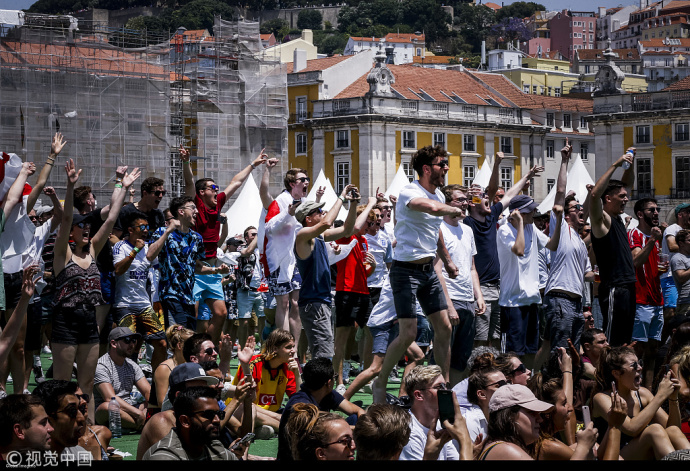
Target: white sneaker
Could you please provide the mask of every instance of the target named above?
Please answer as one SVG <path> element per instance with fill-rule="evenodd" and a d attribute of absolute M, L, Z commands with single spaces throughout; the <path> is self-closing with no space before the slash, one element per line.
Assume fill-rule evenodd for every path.
<path fill-rule="evenodd" d="M 398 376 L 398 372 L 397 367 L 394 367 L 389 376 L 388 381 L 390 383 L 396 384 L 400 384 L 401 382 L 400 378 Z"/>
<path fill-rule="evenodd" d="M 262 425 L 257 431 L 255 437 L 258 440 L 269 440 L 275 437 L 275 433 L 273 429 L 273 428 L 267 425 Z"/>
<path fill-rule="evenodd" d="M 362 387 L 362 392 L 366 394 L 372 394 L 372 386 L 373 380 L 371 381 Z"/>
<path fill-rule="evenodd" d="M 341 384 L 336 387 L 336 392 L 337 392 L 342 395 L 346 392 L 347 388 L 344 384 Z"/>
<path fill-rule="evenodd" d="M 42 348 L 41 353 L 46 354 L 51 354 L 52 352 L 50 348 L 47 345 Z"/>

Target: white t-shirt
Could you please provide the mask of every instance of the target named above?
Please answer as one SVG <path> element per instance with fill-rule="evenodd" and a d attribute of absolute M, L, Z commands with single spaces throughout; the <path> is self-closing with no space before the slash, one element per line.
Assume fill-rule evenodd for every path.
<path fill-rule="evenodd" d="M 577 231 L 568 225 L 563 217 L 561 223 L 561 233 L 558 247 L 556 251 L 551 251 L 551 261 L 550 274 L 546 285 L 545 294 L 554 289 L 565 291 L 577 295 L 583 295 L 585 273 L 592 270 L 586 247 Z M 555 230 L 556 218 L 552 213 L 550 225 L 550 234 L 552 237 Z"/>
<path fill-rule="evenodd" d="M 2 257 L 2 267 L 5 274 L 17 273 L 33 264 L 37 264 L 41 265 L 42 262 L 41 255 L 45 242 L 49 236 L 56 231 L 51 231 L 52 219 L 35 228 L 33 236 L 25 251 L 17 254 L 12 254 L 4 253 Z"/>
<path fill-rule="evenodd" d="M 280 268 L 278 283 L 291 282 L 296 263 L 294 252 L 294 245 L 297 231 L 302 227 L 294 216 L 289 215 L 288 208 L 292 203 L 292 195 L 285 189 L 271 204 L 268 210 L 262 210 L 259 226 L 257 233 L 259 250 L 266 259 L 268 273 L 264 273 L 267 277 L 276 270 Z"/>
<path fill-rule="evenodd" d="M 677 224 L 672 224 L 666 228 L 663 234 L 662 243 L 662 253 L 669 255 L 669 261 L 678 252 L 670 252 L 667 241 L 668 236 L 674 236 L 683 228 Z M 659 276 L 661 279 L 666 278 L 672 275 L 672 270 L 668 270 Z"/>
<path fill-rule="evenodd" d="M 497 234 L 497 249 L 500 262 L 500 287 L 499 306 L 512 307 L 526 306 L 542 302 L 539 290 L 539 250 L 545 247 L 549 239 L 531 223 L 524 226 L 525 251 L 523 256 L 519 257 L 512 253 L 511 249 L 515 242 L 517 231 L 512 224 L 506 223 L 499 228 Z"/>
<path fill-rule="evenodd" d="M 440 190 L 436 188 L 435 193 L 430 193 L 420 185 L 418 179 L 401 189 L 396 206 L 397 221 L 394 232 L 397 243 L 395 254 L 395 260 L 402 261 L 414 261 L 429 257 L 434 257 L 436 254 L 439 232 L 443 217 L 431 215 L 420 211 L 411 210 L 407 205 L 416 198 L 425 198 L 445 203 L 445 198 Z"/>
<path fill-rule="evenodd" d="M 419 422 L 410 410 L 411 420 L 411 432 L 408 444 L 404 447 L 398 460 L 422 460 L 424 455 L 424 450 L 426 443 L 429 429 L 425 427 Z M 452 443 L 448 442 L 443 447 L 439 455 L 438 460 L 459 460 L 459 453 Z"/>
<path fill-rule="evenodd" d="M 449 253 L 452 260 L 458 269 L 459 273 L 455 280 L 449 277 L 444 266 L 442 270 L 451 300 L 474 302 L 474 293 L 471 272 L 473 256 L 477 253 L 474 236 L 472 229 L 468 226 L 459 222 L 456 227 L 443 221 L 441 227 L 445 245 Z"/>
<path fill-rule="evenodd" d="M 389 238 L 384 232 L 380 230 L 374 235 L 365 234 L 368 246 L 368 252 L 372 254 L 376 262 L 376 267 L 373 274 L 367 280 L 368 287 L 382 288 L 388 273 L 388 269 L 386 263 L 392 262 L 392 257 L 393 251 L 391 242 Z"/>
<path fill-rule="evenodd" d="M 378 303 L 374 306 L 367 322 L 367 326 L 372 327 L 381 326 L 397 318 L 390 281 L 389 277 L 385 277 L 384 283 L 380 295 Z"/>
<path fill-rule="evenodd" d="M 472 404 L 471 408 L 462 409 L 462 414 L 466 421 L 466 423 L 472 442 L 474 442 L 478 435 L 482 434 L 484 439 L 486 439 L 488 435 L 488 422 L 481 408 L 476 405 Z M 453 444 L 459 452 L 459 445 L 457 441 L 453 439 Z"/>
<path fill-rule="evenodd" d="M 130 266 L 126 272 L 116 277 L 115 286 L 115 291 L 113 305 L 115 307 L 127 307 L 144 308 L 152 305 L 147 288 L 147 281 L 151 264 L 146 257 L 148 250 L 148 243 L 136 255 Z M 116 264 L 120 262 L 130 254 L 135 247 L 126 239 L 115 244 L 113 248 L 113 263 Z"/>

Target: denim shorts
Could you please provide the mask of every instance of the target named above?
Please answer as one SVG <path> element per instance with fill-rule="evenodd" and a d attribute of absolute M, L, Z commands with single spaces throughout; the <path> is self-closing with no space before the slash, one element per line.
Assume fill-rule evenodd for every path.
<path fill-rule="evenodd" d="M 382 325 L 373 327 L 368 327 L 373 340 L 372 351 L 373 354 L 385 355 L 389 346 L 398 335 L 398 324 L 397 320 L 392 320 Z"/>
<path fill-rule="evenodd" d="M 441 284 L 431 263 L 423 265 L 429 269 L 425 269 L 422 265 L 412 268 L 410 263 L 394 261 L 389 274 L 396 311 L 398 318 L 416 318 L 416 300 L 420 304 L 425 314 L 429 315 L 447 309 L 447 305 Z"/>
<path fill-rule="evenodd" d="M 635 320 L 633 328 L 632 341 L 646 342 L 649 340 L 661 341 L 661 333 L 664 325 L 663 310 L 663 306 L 657 306 L 637 304 Z"/>
<path fill-rule="evenodd" d="M 216 299 L 225 300 L 225 295 L 224 295 L 222 282 L 223 276 L 211 274 L 212 275 L 195 275 L 195 282 L 193 290 L 193 297 L 195 300 L 203 302 L 207 299 Z"/>
<path fill-rule="evenodd" d="M 568 348 L 568 339 L 570 339 L 576 347 L 580 347 L 580 340 L 584 327 L 584 317 L 581 299 L 570 298 L 565 295 L 561 296 L 551 293 L 547 293 L 544 298 L 544 305 L 546 309 L 545 320 L 545 329 L 544 336 L 549 339 L 552 349 L 559 347 Z"/>
<path fill-rule="evenodd" d="M 237 292 L 237 299 L 238 319 L 250 319 L 253 311 L 258 317 L 264 317 L 264 299 L 261 292 L 243 289 L 239 288 Z"/>

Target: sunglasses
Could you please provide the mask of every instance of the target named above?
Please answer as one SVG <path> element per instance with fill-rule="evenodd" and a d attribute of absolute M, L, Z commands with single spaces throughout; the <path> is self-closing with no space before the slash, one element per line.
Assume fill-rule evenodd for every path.
<path fill-rule="evenodd" d="M 149 230 L 149 226 L 150 227 L 147 223 L 147 225 L 142 225 L 144 224 L 136 226 L 134 227 L 138 227 L 138 228 L 143 231 L 144 230 Z"/>
<path fill-rule="evenodd" d="M 208 190 L 210 190 L 209 189 L 213 191 L 219 191 L 219 186 L 215 185 L 211 185 L 205 188 Z"/>
<path fill-rule="evenodd" d="M 524 364 L 521 363 L 518 367 L 513 370 L 512 370 L 511 374 L 514 374 L 518 372 L 521 373 L 525 373 L 527 370 Z"/>
<path fill-rule="evenodd" d="M 643 367 L 643 361 L 641 360 L 637 360 L 639 361 L 632 362 L 630 365 L 633 371 L 637 371 L 638 369 Z"/>
<path fill-rule="evenodd" d="M 76 419 L 79 412 L 83 415 L 87 415 L 87 404 L 82 404 L 84 405 L 78 406 L 73 404 L 62 410 L 58 410 L 57 413 L 61 412 L 67 415 L 71 419 Z"/>
<path fill-rule="evenodd" d="M 579 211 L 583 209 L 583 205 L 579 204 L 575 204 L 577 205 L 573 205 L 568 209 L 570 210 L 574 210 L 572 209 Z"/>
<path fill-rule="evenodd" d="M 216 416 L 222 421 L 225 417 L 225 411 L 208 409 L 208 410 L 194 412 L 193 415 L 198 415 L 209 421 L 213 421 Z"/>
<path fill-rule="evenodd" d="M 88 403 L 89 401 L 90 396 L 87 394 L 75 394 L 79 399 L 83 400 Z"/>
<path fill-rule="evenodd" d="M 208 355 L 212 355 L 217 352 L 216 351 L 215 348 L 211 347 L 208 348 L 203 351 Z"/>
<path fill-rule="evenodd" d="M 167 191 L 165 190 L 161 190 L 157 191 L 154 191 L 153 194 L 157 197 L 164 197 L 167 193 Z"/>
<path fill-rule="evenodd" d="M 86 222 L 82 222 L 80 223 L 72 225 L 81 228 L 79 229 L 84 229 L 86 227 L 90 227 L 91 225 L 91 224 Z"/>
<path fill-rule="evenodd" d="M 133 344 L 137 342 L 137 338 L 135 337 L 124 337 L 126 338 L 121 338 L 117 340 L 127 343 L 125 344 Z"/>
<path fill-rule="evenodd" d="M 492 386 L 497 385 L 498 388 L 502 387 L 508 384 L 506 380 L 499 380 L 499 381 L 492 383 L 488 384 L 487 387 L 487 388 Z"/>
<path fill-rule="evenodd" d="M 444 167 L 448 167 L 449 165 L 449 161 L 447 160 L 441 160 L 441 161 L 435 164 L 431 164 L 431 165 L 436 166 L 438 166 L 442 168 Z"/>
<path fill-rule="evenodd" d="M 295 180 L 303 183 L 307 182 L 311 182 L 310 181 L 309 177 L 300 177 Z"/>
<path fill-rule="evenodd" d="M 381 211 L 382 210 L 386 210 L 390 211 L 394 208 L 393 207 L 392 205 L 387 205 L 389 206 L 380 206 Z"/>
<path fill-rule="evenodd" d="M 325 444 L 324 447 L 327 447 L 336 444 L 341 444 L 349 448 L 351 448 L 354 442 L 354 438 L 353 437 L 348 435 L 343 437 L 336 441 L 329 443 Z"/>

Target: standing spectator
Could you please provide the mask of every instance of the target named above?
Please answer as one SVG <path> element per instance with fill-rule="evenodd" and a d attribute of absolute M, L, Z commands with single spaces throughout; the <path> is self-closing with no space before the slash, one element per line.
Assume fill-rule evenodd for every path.
<path fill-rule="evenodd" d="M 472 189 L 469 194 L 481 198 L 481 203 L 469 203 L 469 216 L 463 219 L 463 223 L 469 226 L 473 232 L 477 249 L 476 264 L 481 288 L 486 307 L 484 314 L 476 316 L 475 347 L 480 345 L 498 347 L 500 342 L 500 314 L 501 310 L 498 302 L 500 286 L 500 264 L 498 256 L 496 240 L 497 226 L 502 213 L 509 205 L 513 197 L 518 196 L 529 181 L 543 171 L 543 167 L 536 166 L 499 198 L 496 202 L 491 204 L 501 192 L 498 184 L 500 173 L 500 164 L 504 156 L 502 152 L 498 152 L 495 156 L 493 171 L 485 195 L 476 195 L 477 190 Z"/>
<path fill-rule="evenodd" d="M 681 203 L 675 207 L 671 214 L 675 222 L 667 227 L 664 231 L 662 242 L 662 253 L 667 255 L 670 261 L 679 251 L 679 245 L 676 240 L 676 234 L 681 230 L 690 230 L 690 203 Z M 662 342 L 665 342 L 669 334 L 666 324 L 668 320 L 675 315 L 677 305 L 678 293 L 674 279 L 672 275 L 672 269 L 665 272 L 661 273 L 660 280 L 663 295 L 664 305 L 664 328 L 662 334 Z"/>
<path fill-rule="evenodd" d="M 632 254 L 636 277 L 636 312 L 632 336 L 632 340 L 636 341 L 635 350 L 639 358 L 643 359 L 643 383 L 645 387 L 651 388 L 654 375 L 654 359 L 655 353 L 659 346 L 664 322 L 663 313 L 663 300 L 659 276 L 662 271 L 668 271 L 669 266 L 668 262 L 660 263 L 659 256 L 663 234 L 659 226 L 659 210 L 656 200 L 649 198 L 644 198 L 637 201 L 634 208 L 635 215 L 638 220 L 638 226 L 632 229 L 627 233 Z"/>
<path fill-rule="evenodd" d="M 334 343 L 331 322 L 331 273 L 326 244 L 328 242 L 352 235 L 354 231 L 356 208 L 355 202 L 360 198 L 357 189 L 352 185 L 347 185 L 333 207 L 326 214 L 321 210 L 325 203 L 306 201 L 296 209 L 296 220 L 304 226 L 296 234 L 293 249 L 302 281 L 299 297 L 299 304 L 301 323 L 304 328 L 312 358 L 326 357 L 331 359 L 334 354 Z M 336 228 L 332 226 L 344 202 L 350 200 L 350 208 L 344 225 Z M 295 210 L 292 206 L 290 212 Z"/>
<path fill-rule="evenodd" d="M 238 337 L 239 345 L 245 345 L 248 335 L 254 335 L 249 329 L 252 319 L 252 311 L 259 319 L 264 318 L 264 301 L 259 287 L 263 278 L 259 256 L 257 229 L 253 226 L 249 226 L 244 232 L 245 245 L 239 248 L 240 256 L 238 260 L 237 283 L 237 304 L 239 324 Z M 263 324 L 258 326 L 258 332 L 263 332 Z"/>
<path fill-rule="evenodd" d="M 183 167 L 185 186 L 185 197 L 193 197 L 193 202 L 197 209 L 197 214 L 192 223 L 191 227 L 202 237 L 205 254 L 203 262 L 207 267 L 214 267 L 216 263 L 216 257 L 220 235 L 221 227 L 225 222 L 220 216 L 223 207 L 227 201 L 242 185 L 250 175 L 253 169 L 266 162 L 267 157 L 263 149 L 258 157 L 250 164 L 233 177 L 231 181 L 222 192 L 211 178 L 202 178 L 194 182 L 194 177 L 192 172 L 189 152 L 181 146 L 180 151 L 180 156 L 183 162 Z M 215 273 L 199 273 L 200 277 L 194 279 L 194 297 L 201 302 L 205 302 L 213 314 L 208 329 L 215 343 L 219 341 L 227 314 L 222 285 L 222 277 Z"/>
<path fill-rule="evenodd" d="M 133 331 L 139 333 L 153 348 L 153 353 L 151 361 L 151 370 L 155 371 L 159 364 L 166 359 L 167 353 L 164 328 L 160 321 L 158 314 L 154 311 L 147 288 L 149 276 L 149 269 L 157 254 L 151 250 L 147 241 L 149 237 L 149 223 L 144 213 L 130 212 L 121 224 L 128 237 L 115 244 L 113 248 L 113 257 L 116 279 L 115 291 L 113 305 L 113 320 L 119 327 L 127 327 Z M 156 245 L 162 248 L 161 244 Z"/>
<path fill-rule="evenodd" d="M 633 168 L 634 148 L 629 148 L 625 155 L 621 156 L 597 181 L 591 193 L 590 214 L 592 243 L 598 266 L 601 280 L 598 289 L 599 304 L 603 315 L 603 329 L 612 346 L 618 346 L 629 343 L 632 337 L 636 309 L 635 300 L 635 270 L 625 225 L 621 218 L 628 200 L 627 188 L 632 186 L 634 175 Z M 622 182 L 611 178 L 616 169 L 622 166 L 626 161 L 630 166 L 624 173 Z"/>
<path fill-rule="evenodd" d="M 120 239 L 127 237 L 128 233 L 128 228 L 123 226 L 131 217 L 131 213 L 144 213 L 149 224 L 149 231 L 152 233 L 161 227 L 165 226 L 165 217 L 163 213 L 159 208 L 160 203 L 167 193 L 164 186 L 164 180 L 154 177 L 148 177 L 141 182 L 141 199 L 137 202 L 125 204 L 123 207 L 114 226 L 113 234 Z"/>
<path fill-rule="evenodd" d="M 27 453 L 33 451 L 50 451 L 50 438 L 53 428 L 49 422 L 49 418 L 45 411 L 42 400 L 36 396 L 21 394 L 12 394 L 0 400 L 0 456 L 3 461 L 8 460 L 8 454 L 14 452 Z"/>
<path fill-rule="evenodd" d="M 553 206 L 553 212 L 556 216 L 556 228 L 551 238 L 548 238 L 533 225 L 533 215 L 537 205 L 528 195 L 519 195 L 511 199 L 509 207 L 511 213 L 506 224 L 502 225 L 498 230 L 497 241 L 498 254 L 501 259 L 501 285 L 499 301 L 501 308 L 501 332 L 504 339 L 505 350 L 514 351 L 531 367 L 538 349 L 539 333 L 538 307 L 541 302 L 539 287 L 539 250 L 545 248 L 556 250 L 559 245 L 563 207 L 558 205 Z"/>
<path fill-rule="evenodd" d="M 152 234 L 150 251 L 158 256 L 161 274 L 160 285 L 160 295 L 165 313 L 165 326 L 176 324 L 195 330 L 196 318 L 195 305 L 193 294 L 195 279 L 195 274 L 210 274 L 227 273 L 230 269 L 224 264 L 219 267 L 212 267 L 204 263 L 205 255 L 203 239 L 200 234 L 191 229 L 198 216 L 198 210 L 193 198 L 189 196 L 173 198 L 170 208 L 171 213 L 175 218 L 170 220 L 168 225 L 164 230 L 162 227 Z"/>
<path fill-rule="evenodd" d="M 448 296 L 447 300 L 449 315 L 453 328 L 451 340 L 451 358 L 450 363 L 451 383 L 455 384 L 461 380 L 460 376 L 465 369 L 472 350 L 475 333 L 475 316 L 483 314 L 486 308 L 483 298 L 474 259 L 477 254 L 473 232 L 468 226 L 462 224 L 468 205 L 467 195 L 459 185 L 450 185 L 443 188 L 446 204 L 462 209 L 462 213 L 456 216 L 444 215 L 441 227 L 444 242 L 452 260 L 458 270 L 458 276 L 452 279 L 441 263 L 437 263 L 443 274 L 443 280 L 446 287 Z"/>
<path fill-rule="evenodd" d="M 131 173 L 127 173 L 127 167 L 118 167 L 116 174 L 116 182 L 107 219 L 98 231 L 92 235 L 90 223 L 85 215 L 73 214 L 73 204 L 74 186 L 81 175 L 71 158 L 65 166 L 67 185 L 63 217 L 55 244 L 53 265 L 56 278 L 56 291 L 51 343 L 54 361 L 54 379 L 70 380 L 75 360 L 79 374 L 79 385 L 84 393 L 90 396 L 93 391 L 93 380 L 99 353 L 99 334 L 96 313 L 96 306 L 103 304 L 101 289 L 101 276 L 95 262 L 98 255 L 105 245 L 127 191 L 140 174 L 139 168 L 135 168 Z M 93 403 L 89 403 L 89 417 L 93 418 Z M 74 247 L 69 244 L 70 240 L 74 241 Z"/>
<path fill-rule="evenodd" d="M 109 335 L 110 347 L 109 352 L 99 358 L 94 381 L 94 398 L 96 411 L 95 416 L 97 424 L 102 425 L 108 424 L 109 416 L 109 405 L 111 398 L 115 398 L 120 406 L 121 424 L 123 428 L 139 430 L 143 427 L 147 414 L 145 402 L 137 403 L 131 395 L 134 385 L 147 401 L 150 393 L 150 386 L 138 364 L 130 358 L 134 352 L 137 342 L 141 335 L 133 332 L 128 327 L 115 327 Z"/>
<path fill-rule="evenodd" d="M 686 230 L 682 230 L 675 234 L 675 241 L 679 247 L 679 251 L 671 260 L 671 269 L 678 293 L 678 298 L 676 312 L 676 316 L 686 316 L 690 311 L 690 231 Z"/>
<path fill-rule="evenodd" d="M 412 158 L 412 165 L 419 178 L 401 190 L 396 206 L 397 223 L 395 227 L 397 246 L 389 275 L 399 324 L 399 335 L 389 346 L 378 379 L 373 383 L 374 403 L 382 403 L 385 399 L 385 383 L 380 378 L 387 379 L 391 371 L 417 336 L 417 315 L 416 306 L 417 300 L 434 328 L 434 356 L 445 377 L 449 375 L 451 323 L 448 316 L 448 308 L 441 283 L 434 268 L 434 260 L 438 251 L 451 278 L 455 278 L 458 272 L 445 247 L 440 229 L 442 216 L 462 214 L 462 209 L 444 204 L 445 199 L 440 189 L 444 184 L 448 168 L 447 152 L 440 146 L 427 146 L 417 151 Z"/>

